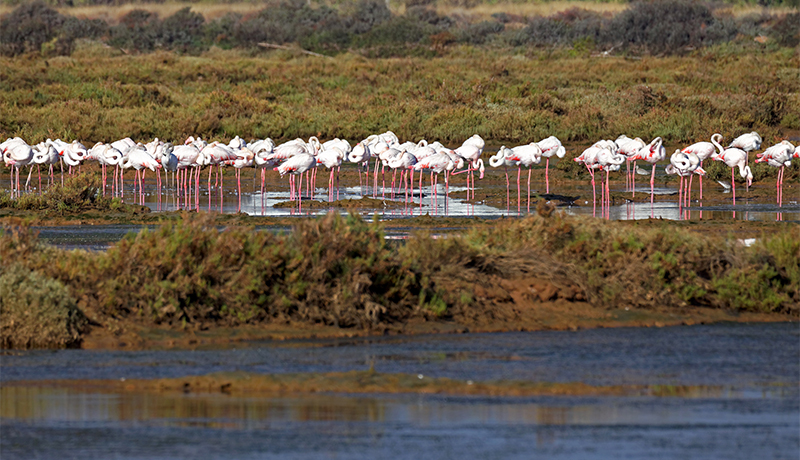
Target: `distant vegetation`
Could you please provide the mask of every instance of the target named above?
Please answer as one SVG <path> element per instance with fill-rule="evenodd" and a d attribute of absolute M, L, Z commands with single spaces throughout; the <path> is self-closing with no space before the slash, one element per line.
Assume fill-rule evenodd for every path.
<path fill-rule="evenodd" d="M 140 142 L 157 138 L 180 143 L 190 135 L 226 141 L 236 135 L 248 139 L 269 137 L 281 141 L 314 135 L 327 139 L 339 137 L 354 143 L 370 134 L 391 129 L 403 140 L 429 139 L 455 144 L 477 133 L 497 146 L 535 141 L 553 135 L 567 143 L 584 143 L 625 134 L 650 139 L 661 135 L 668 147 L 705 140 L 718 131 L 728 140 L 744 132 L 759 131 L 767 146 L 800 130 L 800 56 L 792 49 L 767 47 L 751 41 L 738 45 L 723 45 L 701 49 L 685 57 L 604 58 L 573 50 L 496 50 L 488 60 L 486 52 L 472 45 L 457 45 L 441 58 L 370 59 L 351 53 L 328 59 L 279 50 L 266 54 L 212 50 L 196 58 L 163 51 L 131 56 L 93 42 L 82 42 L 71 58 L 0 58 L 0 138 L 20 136 L 32 143 L 48 138 L 79 139 L 88 145 L 130 137 Z"/>
<path fill-rule="evenodd" d="M 98 19 L 81 19 L 60 13 L 44 2 L 37 0 L 19 6 L 0 20 L 0 51 L 8 57 L 31 52 L 47 55 L 69 55 L 74 49 L 75 40 L 83 38 L 98 40 L 129 53 L 165 50 L 196 54 L 215 46 L 223 48 L 255 48 L 260 42 L 281 45 L 291 43 L 311 51 L 332 55 L 354 50 L 371 57 L 427 55 L 454 44 L 520 48 L 568 48 L 641 54 L 675 54 L 705 46 L 747 39 L 772 40 L 777 46 L 796 47 L 800 42 L 800 13 L 776 15 L 766 12 L 738 17 L 716 12 L 715 4 L 683 0 L 667 0 L 631 3 L 628 8 L 613 16 L 577 7 L 548 16 L 525 17 L 501 12 L 493 14 L 491 19 L 475 23 L 460 15 L 447 16 L 438 12 L 433 2 L 415 1 L 406 3 L 403 14 L 393 14 L 384 1 L 366 0 L 334 7 L 321 4 L 314 6 L 304 0 L 285 0 L 268 6 L 254 14 L 230 13 L 211 21 L 187 7 L 165 18 L 143 9 L 131 10 L 115 24 Z M 781 4 L 796 6 L 799 0 L 784 0 Z"/>

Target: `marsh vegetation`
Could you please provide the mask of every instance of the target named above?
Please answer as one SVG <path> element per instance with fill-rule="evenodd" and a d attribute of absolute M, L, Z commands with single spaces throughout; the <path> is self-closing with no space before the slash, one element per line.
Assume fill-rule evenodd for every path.
<path fill-rule="evenodd" d="M 69 299 L 94 326 L 118 333 L 135 324 L 188 330 L 203 330 L 211 327 L 268 324 L 316 324 L 373 332 L 401 329 L 403 324 L 417 320 L 459 324 L 470 328 L 496 321 L 515 327 L 523 306 L 555 301 L 587 303 L 599 308 L 676 309 L 703 307 L 740 311 L 772 312 L 794 317 L 800 312 L 800 243 L 791 227 L 764 236 L 751 248 L 742 247 L 722 237 L 699 235 L 665 225 L 648 227 L 570 217 L 557 213 L 547 216 L 532 216 L 435 240 L 422 233 L 400 244 L 385 240 L 382 224 L 366 222 L 356 216 L 342 217 L 337 214 L 299 221 L 291 233 L 275 234 L 246 227 L 217 228 L 208 218 L 187 216 L 183 220 L 125 238 L 104 252 L 64 251 L 39 243 L 34 232 L 23 228 L 5 228 L 0 243 L 4 289 L 17 290 L 17 296 L 47 296 L 38 290 L 64 285 Z M 9 297 L 3 296 L 4 343 L 25 343 L 8 335 Z M 48 283 L 13 283 L 18 276 L 40 279 Z M 514 299 L 515 284 L 533 291 Z"/>

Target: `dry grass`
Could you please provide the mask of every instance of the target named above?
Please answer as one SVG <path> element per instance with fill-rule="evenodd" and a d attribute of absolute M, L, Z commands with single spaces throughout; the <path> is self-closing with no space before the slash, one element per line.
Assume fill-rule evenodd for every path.
<path fill-rule="evenodd" d="M 499 3 L 489 3 L 479 4 L 473 7 L 464 7 L 441 4 L 437 5 L 436 10 L 440 15 L 469 18 L 476 22 L 486 20 L 490 20 L 493 14 L 502 13 L 514 16 L 526 17 L 539 16 L 549 16 L 575 8 L 584 9 L 600 13 L 616 14 L 628 8 L 628 3 L 618 2 L 557 1 L 552 2 Z"/>
<path fill-rule="evenodd" d="M 80 18 L 101 19 L 111 24 L 117 24 L 120 18 L 133 10 L 144 10 L 158 14 L 160 18 L 165 18 L 186 7 L 190 7 L 193 11 L 201 14 L 209 21 L 219 18 L 228 13 L 239 13 L 244 15 L 254 13 L 264 9 L 266 3 L 256 2 L 225 3 L 197 2 L 167 2 L 163 3 L 133 3 L 113 6 L 101 5 L 66 7 L 55 8 L 62 14 Z M 0 16 L 12 11 L 17 7 L 6 4 L 0 4 Z"/>

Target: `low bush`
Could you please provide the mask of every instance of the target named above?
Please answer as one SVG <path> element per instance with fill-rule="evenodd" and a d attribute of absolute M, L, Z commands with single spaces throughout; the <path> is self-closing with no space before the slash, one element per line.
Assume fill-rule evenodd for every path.
<path fill-rule="evenodd" d="M 76 305 L 76 301 L 62 283 L 19 264 L 14 264 L 0 268 L 0 345 L 4 348 L 66 348 L 80 345 L 81 335 L 87 324 L 86 318 Z"/>

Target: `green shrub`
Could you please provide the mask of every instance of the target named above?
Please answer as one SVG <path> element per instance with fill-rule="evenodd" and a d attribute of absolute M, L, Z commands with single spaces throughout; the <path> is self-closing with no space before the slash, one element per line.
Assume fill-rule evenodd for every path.
<path fill-rule="evenodd" d="M 81 334 L 87 324 L 86 318 L 76 306 L 75 300 L 64 285 L 60 282 L 31 270 L 20 264 L 15 264 L 0 270 L 0 342 L 3 348 L 61 348 L 78 346 L 81 341 Z"/>

